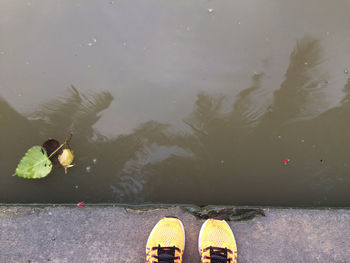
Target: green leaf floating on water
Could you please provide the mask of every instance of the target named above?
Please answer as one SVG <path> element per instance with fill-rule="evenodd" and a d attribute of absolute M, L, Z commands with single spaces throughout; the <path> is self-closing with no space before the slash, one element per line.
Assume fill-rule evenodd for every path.
<path fill-rule="evenodd" d="M 31 179 L 36 178 L 42 178 L 46 176 L 51 172 L 52 168 L 52 164 L 47 154 L 46 150 L 39 146 L 34 146 L 27 151 L 25 155 L 21 160 L 16 169 L 14 176 L 18 176 L 23 178 L 27 178 Z"/>

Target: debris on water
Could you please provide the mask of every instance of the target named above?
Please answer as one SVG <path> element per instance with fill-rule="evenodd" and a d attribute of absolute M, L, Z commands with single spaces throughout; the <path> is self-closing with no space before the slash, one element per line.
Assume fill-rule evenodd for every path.
<path fill-rule="evenodd" d="M 51 212 L 48 213 L 51 217 L 52 213 Z"/>
<path fill-rule="evenodd" d="M 13 176 L 18 176 L 23 178 L 32 179 L 36 179 L 46 177 L 51 171 L 53 166 L 49 155 L 48 157 L 46 150 L 42 147 L 38 146 L 34 146 L 28 150 L 22 158 L 17 166 L 17 167 Z"/>
<path fill-rule="evenodd" d="M 57 150 L 56 154 L 55 152 L 52 156 L 51 155 L 55 150 L 59 148 L 60 144 L 59 141 L 58 141 L 54 139 L 47 139 L 42 145 L 42 146 L 47 152 L 48 156 L 50 156 L 50 160 L 51 160 L 53 164 L 58 164 L 58 156 L 62 154 L 62 149 Z"/>
<path fill-rule="evenodd" d="M 0 51 L 0 54 L 3 55 L 6 53 L 4 51 Z"/>
<path fill-rule="evenodd" d="M 308 65 L 308 62 L 304 62 L 305 65 Z"/>
<path fill-rule="evenodd" d="M 300 141 L 303 143 L 306 141 L 303 139 Z"/>
<path fill-rule="evenodd" d="M 77 185 L 75 185 L 75 188 L 78 189 L 80 187 Z"/>
<path fill-rule="evenodd" d="M 270 105 L 267 109 L 268 112 L 271 113 L 273 112 L 273 107 L 271 106 Z"/>
<path fill-rule="evenodd" d="M 210 8 L 208 8 L 208 12 L 211 13 L 215 12 L 214 11 L 214 9 Z"/>
<path fill-rule="evenodd" d="M 242 22 L 238 21 L 238 25 L 242 24 L 240 23 Z"/>
<path fill-rule="evenodd" d="M 28 65 L 31 63 L 28 61 L 27 60 L 25 64 Z"/>
<path fill-rule="evenodd" d="M 331 33 L 327 31 L 326 34 L 327 36 Z"/>
<path fill-rule="evenodd" d="M 89 166 L 88 167 L 87 165 L 86 170 L 88 173 L 91 171 L 91 167 Z"/>
<path fill-rule="evenodd" d="M 93 45 L 90 41 L 87 45 L 90 47 L 93 46 Z"/>
<path fill-rule="evenodd" d="M 281 139 L 283 137 L 279 135 L 278 137 L 277 135 L 278 139 Z"/>
<path fill-rule="evenodd" d="M 73 151 L 72 151 L 69 149 L 63 149 L 62 152 L 63 153 L 58 156 L 59 163 L 64 167 L 66 175 L 67 173 L 67 169 L 74 166 L 73 164 L 72 166 L 73 159 L 74 161 L 74 156 Z"/>
<path fill-rule="evenodd" d="M 85 204 L 85 202 L 83 201 L 80 202 L 76 205 L 79 207 L 83 207 Z"/>
<path fill-rule="evenodd" d="M 324 160 L 322 159 L 319 161 L 322 163 L 324 163 Z"/>
<path fill-rule="evenodd" d="M 224 160 L 221 160 L 220 163 L 223 164 L 224 164 Z"/>
<path fill-rule="evenodd" d="M 97 163 L 97 159 L 95 158 L 92 160 L 95 165 Z"/>
<path fill-rule="evenodd" d="M 286 158 L 282 159 L 284 165 L 287 165 L 291 160 L 289 158 Z"/>
<path fill-rule="evenodd" d="M 96 38 L 92 38 L 92 40 L 95 44 L 97 41 L 97 39 Z"/>
<path fill-rule="evenodd" d="M 345 74 L 348 74 L 349 72 L 348 68 L 347 70 L 346 68 L 344 71 Z"/>

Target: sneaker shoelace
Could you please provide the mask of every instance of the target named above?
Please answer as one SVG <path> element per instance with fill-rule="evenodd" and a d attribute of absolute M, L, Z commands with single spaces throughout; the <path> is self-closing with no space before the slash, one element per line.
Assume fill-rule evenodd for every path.
<path fill-rule="evenodd" d="M 228 258 L 227 254 L 230 253 L 232 253 L 232 251 L 226 248 L 214 247 L 209 247 L 203 250 L 205 251 L 210 250 L 210 257 L 205 257 L 206 259 L 210 259 L 211 261 L 209 262 L 214 263 L 230 263 L 232 259 L 233 258 Z"/>
<path fill-rule="evenodd" d="M 175 257 L 175 250 L 179 251 L 180 253 L 180 249 L 174 246 L 172 247 L 161 247 L 160 245 L 157 247 L 153 247 L 152 250 L 157 250 L 157 256 L 153 256 L 158 260 L 157 263 L 174 263 L 174 260 L 179 259 L 179 257 Z"/>

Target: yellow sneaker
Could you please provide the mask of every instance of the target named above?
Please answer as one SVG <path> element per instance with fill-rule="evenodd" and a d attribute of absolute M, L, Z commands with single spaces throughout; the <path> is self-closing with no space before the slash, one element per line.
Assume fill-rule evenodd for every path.
<path fill-rule="evenodd" d="M 183 254 L 185 246 L 185 235 L 184 228 L 182 223 L 179 219 L 172 217 L 165 217 L 158 222 L 151 232 L 147 242 L 146 249 L 146 263 L 181 263 L 183 258 Z"/>
<path fill-rule="evenodd" d="M 198 247 L 201 258 L 201 263 L 237 263 L 237 248 L 234 236 L 232 230 L 225 220 L 207 219 L 203 224 L 201 228 L 199 236 Z"/>

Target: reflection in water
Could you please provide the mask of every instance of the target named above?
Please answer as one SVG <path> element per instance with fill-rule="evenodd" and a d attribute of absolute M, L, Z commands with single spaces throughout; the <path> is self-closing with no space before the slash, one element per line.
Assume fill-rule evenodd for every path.
<path fill-rule="evenodd" d="M 273 106 L 274 113 L 272 119 L 280 122 L 284 120 L 289 121 L 305 116 L 310 116 L 311 110 L 315 108 L 314 102 L 320 104 L 323 95 L 320 91 L 321 83 L 324 83 L 325 75 L 320 72 L 317 67 L 322 62 L 320 40 L 306 37 L 298 42 L 290 57 L 290 62 L 287 70 L 285 74 L 285 79 L 281 85 L 279 90 L 275 91 Z"/>
<path fill-rule="evenodd" d="M 23 116 L 17 112 L 5 101 L 0 98 L 0 164 L 1 174 L 0 196 L 2 202 L 75 202 L 81 200 L 96 202 L 167 202 L 204 204 L 211 203 L 266 205 L 348 205 L 349 173 L 348 165 L 350 136 L 348 129 L 348 117 L 350 113 L 350 78 L 344 88 L 345 96 L 338 107 L 320 113 L 323 105 L 326 74 L 318 67 L 323 58 L 320 40 L 306 37 L 299 41 L 290 56 L 290 62 L 285 74 L 285 78 L 279 89 L 273 95 L 273 102 L 262 109 L 256 106 L 265 73 L 253 74 L 251 86 L 239 93 L 229 111 L 224 109 L 229 100 L 226 96 L 199 93 L 192 112 L 184 121 L 192 132 L 174 131 L 170 125 L 153 121 L 142 124 L 131 133 L 113 138 L 106 138 L 92 128 L 99 119 L 102 111 L 108 108 L 114 98 L 109 92 L 103 92 L 88 96 L 81 94 L 73 86 L 67 97 L 48 103 L 29 116 Z M 10 176 L 22 155 L 34 142 L 40 144 L 49 137 L 63 139 L 69 132 L 73 133 L 72 147 L 75 151 L 76 165 L 68 176 L 58 169 L 45 179 L 32 181 Z M 291 158 L 291 163 L 285 166 L 281 163 L 282 158 Z"/>

